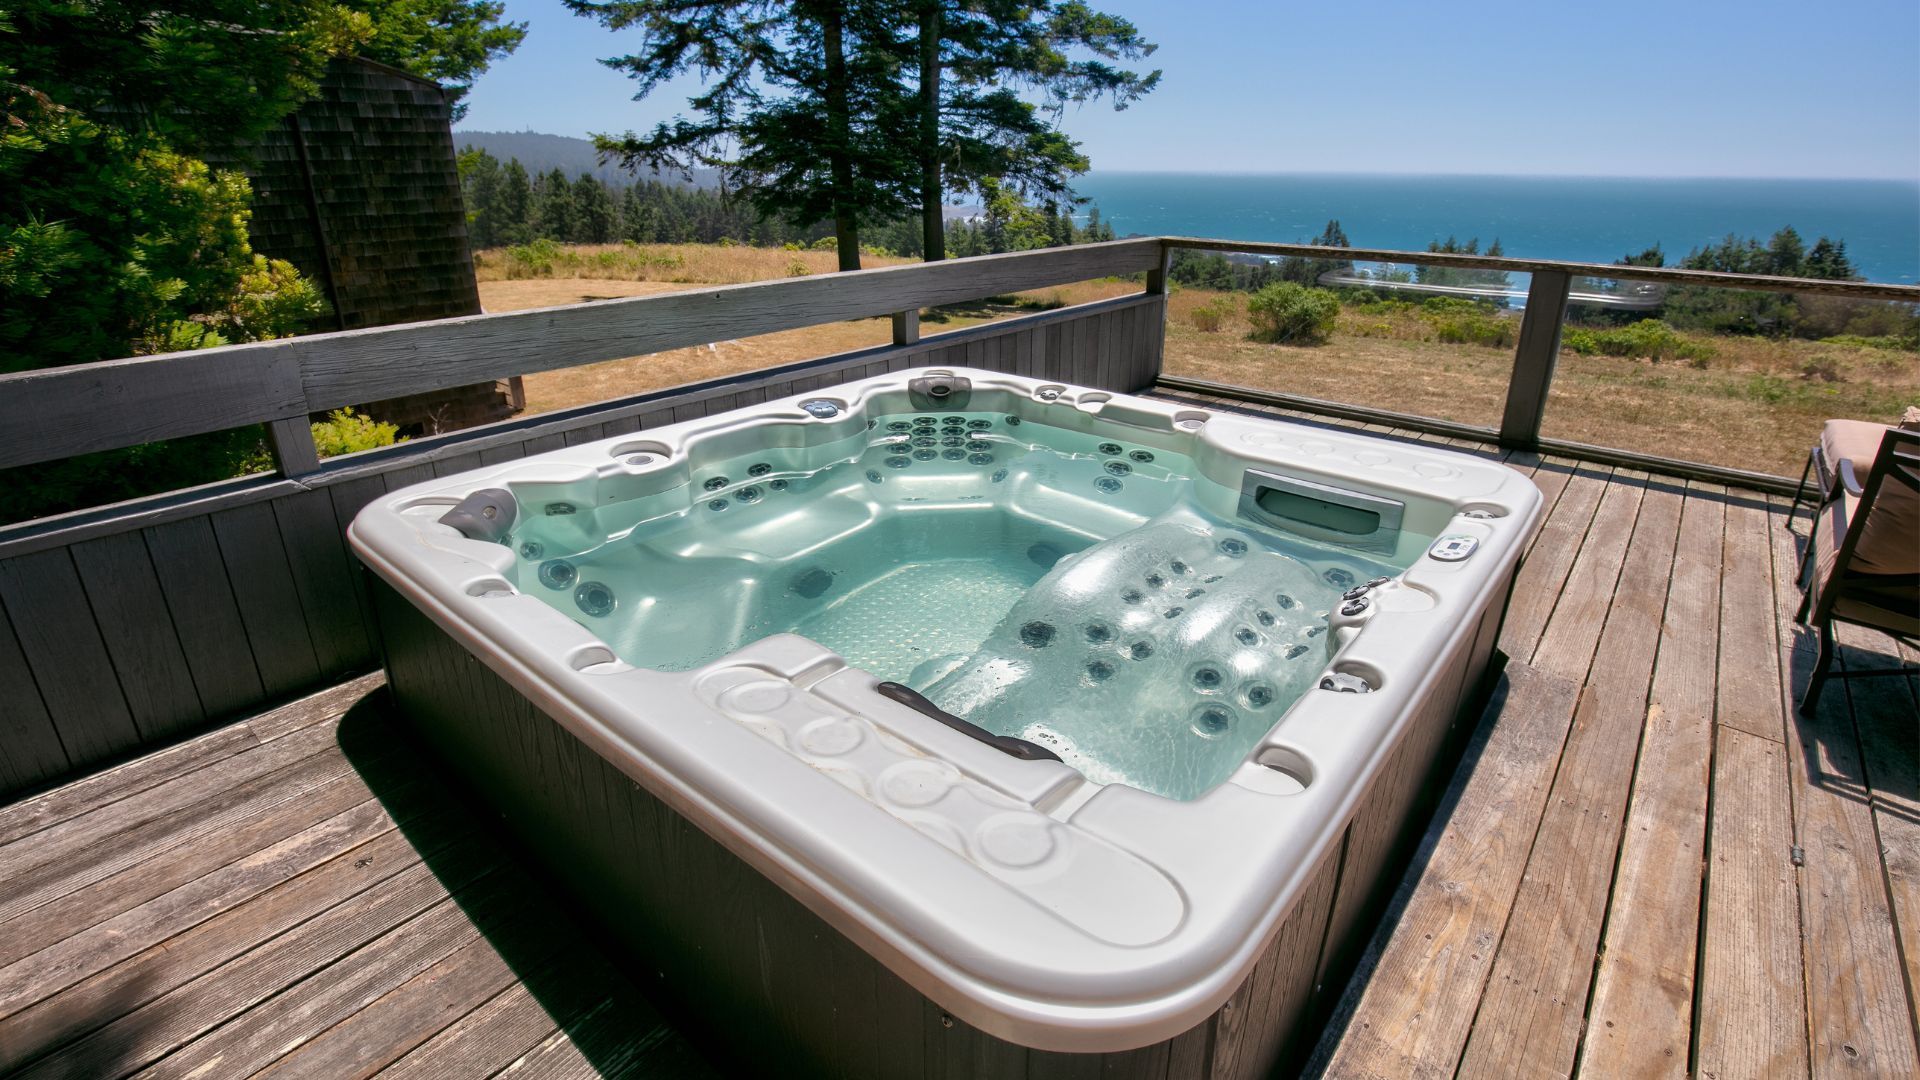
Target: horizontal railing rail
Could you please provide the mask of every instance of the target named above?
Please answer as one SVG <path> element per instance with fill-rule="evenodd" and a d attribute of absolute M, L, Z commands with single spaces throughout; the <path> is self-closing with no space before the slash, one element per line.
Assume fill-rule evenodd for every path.
<path fill-rule="evenodd" d="M 1839 296 L 1852 298 L 1897 301 L 1920 304 L 1920 287 L 1849 280 L 1813 279 L 1729 273 L 1678 268 L 1630 266 L 1468 254 L 1349 248 L 1183 237 L 1163 237 L 1163 243 L 1172 248 L 1356 262 L 1372 262 L 1507 271 L 1517 273 L 1556 272 L 1579 277 Z"/>
<path fill-rule="evenodd" d="M 300 476 L 319 467 L 303 417 L 330 409 L 480 382 L 852 319 L 896 314 L 896 344 L 917 338 L 917 323 L 903 314 L 930 307 L 1096 278 L 1158 271 L 1164 250 L 1157 239 L 1139 239 L 723 287 L 316 335 L 0 376 L 0 469 L 267 422 L 283 474 Z"/>

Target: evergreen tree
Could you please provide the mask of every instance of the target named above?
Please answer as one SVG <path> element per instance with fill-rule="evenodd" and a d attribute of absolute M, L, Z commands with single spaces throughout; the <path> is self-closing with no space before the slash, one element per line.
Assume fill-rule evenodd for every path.
<path fill-rule="evenodd" d="M 1144 57 L 1155 50 L 1126 19 L 1090 10 L 1081 0 L 918 0 L 914 17 L 903 30 L 903 49 L 917 69 L 915 184 L 922 222 L 924 258 L 943 258 L 943 203 L 948 192 L 976 192 L 985 197 L 987 179 L 1031 197 L 1056 200 L 1069 198 L 1071 178 L 1085 172 L 1089 162 L 1056 126 L 1065 106 L 1105 97 L 1119 110 L 1155 88 L 1161 72 L 1142 74 L 1116 67 L 1111 61 Z M 1020 91 L 1036 92 L 1042 102 L 1029 101 Z"/>
<path fill-rule="evenodd" d="M 512 53 L 525 37 L 527 23 L 500 22 L 506 6 L 497 0 L 341 0 L 348 9 L 365 13 L 372 21 L 372 34 L 357 50 L 360 55 L 389 64 L 440 83 L 447 94 L 456 122 L 466 114 L 464 99 L 476 78 L 496 59 Z"/>
<path fill-rule="evenodd" d="M 492 238 L 498 244 L 520 244 L 533 239 L 532 218 L 533 199 L 529 175 L 518 159 L 514 158 L 503 168 L 496 193 Z"/>
<path fill-rule="evenodd" d="M 911 104 L 899 81 L 901 66 L 890 36 L 894 9 L 880 0 L 746 0 L 564 0 L 570 9 L 616 30 L 639 29 L 637 51 L 605 62 L 633 77 L 643 98 L 682 72 L 696 71 L 704 78 L 702 91 L 688 101 L 696 119 L 678 118 L 643 135 L 595 136 L 600 150 L 630 168 L 712 166 L 760 212 L 802 227 L 827 218 L 834 223 L 840 269 L 858 269 L 860 226 L 894 218 L 906 208 L 898 180 L 912 165 L 898 133 L 910 124 Z"/>
<path fill-rule="evenodd" d="M 556 168 L 536 180 L 533 191 L 532 231 L 535 237 L 565 242 L 571 240 L 578 230 L 575 204 L 572 186 L 560 169 Z"/>
<path fill-rule="evenodd" d="M 1808 253 L 1801 268 L 1803 275 L 1812 278 L 1835 280 L 1858 280 L 1860 276 L 1847 256 L 1844 241 L 1834 241 L 1822 235 Z"/>
<path fill-rule="evenodd" d="M 498 246 L 501 242 L 499 233 L 500 215 L 499 201 L 502 170 L 499 161 L 486 151 L 468 147 L 457 156 L 457 164 L 462 186 L 468 224 L 468 236 L 470 248 L 477 250 Z"/>
<path fill-rule="evenodd" d="M 614 205 L 604 185 L 592 176 L 582 173 L 573 184 L 574 230 L 570 238 L 579 243 L 602 244 L 614 240 L 615 212 Z"/>

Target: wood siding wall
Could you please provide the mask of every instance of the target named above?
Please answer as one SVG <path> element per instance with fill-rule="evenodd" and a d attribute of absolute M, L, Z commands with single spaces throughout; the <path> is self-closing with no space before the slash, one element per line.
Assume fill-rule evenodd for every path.
<path fill-rule="evenodd" d="M 1165 297 L 1148 294 L 1076 307 L 892 346 L 826 358 L 420 441 L 335 461 L 299 480 L 265 477 L 219 484 L 76 517 L 54 528 L 0 531 L 0 802 L 104 765 L 377 665 L 377 644 L 363 588 L 344 541 L 344 529 L 361 507 L 382 494 L 432 477 L 692 418 L 913 366 L 972 366 L 1129 392 L 1150 386 L 1159 372 Z"/>
<path fill-rule="evenodd" d="M 439 85 L 368 60 L 349 58 L 332 64 L 315 97 L 250 149 L 252 160 L 245 165 L 255 189 L 250 235 L 256 251 L 291 262 L 325 289 L 334 311 L 320 328 L 353 329 L 480 313 L 448 104 Z"/>

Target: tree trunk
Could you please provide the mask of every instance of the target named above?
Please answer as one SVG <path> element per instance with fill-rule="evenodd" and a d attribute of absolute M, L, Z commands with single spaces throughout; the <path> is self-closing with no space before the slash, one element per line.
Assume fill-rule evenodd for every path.
<path fill-rule="evenodd" d="M 919 26 L 920 131 L 921 201 L 923 240 L 923 260 L 931 262 L 945 259 L 942 166 L 939 149 L 941 60 L 940 56 L 941 8 L 937 0 L 929 0 L 922 7 Z"/>
<path fill-rule="evenodd" d="M 852 202 L 853 178 L 849 84 L 844 43 L 844 11 L 839 3 L 821 4 L 825 81 L 825 103 L 829 135 L 828 157 L 833 189 L 834 219 L 839 271 L 860 270 L 857 214 Z"/>

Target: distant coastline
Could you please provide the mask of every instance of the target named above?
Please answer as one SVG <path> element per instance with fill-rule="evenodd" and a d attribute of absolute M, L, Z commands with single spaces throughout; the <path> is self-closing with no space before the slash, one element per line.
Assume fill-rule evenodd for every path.
<path fill-rule="evenodd" d="M 1846 242 L 1849 257 L 1870 281 L 1920 283 L 1920 181 L 1844 180 L 1289 173 L 1096 172 L 1081 179 L 1077 188 L 1119 233 L 1191 235 L 1277 242 L 1301 241 L 1319 234 L 1327 220 L 1337 218 L 1356 246 L 1422 251 L 1433 240 L 1478 238 L 1484 247 L 1497 237 L 1508 255 L 1606 263 L 1658 243 L 1671 261 L 1729 234 L 1765 238 L 1789 224 L 1810 242 L 1821 234 Z"/>

